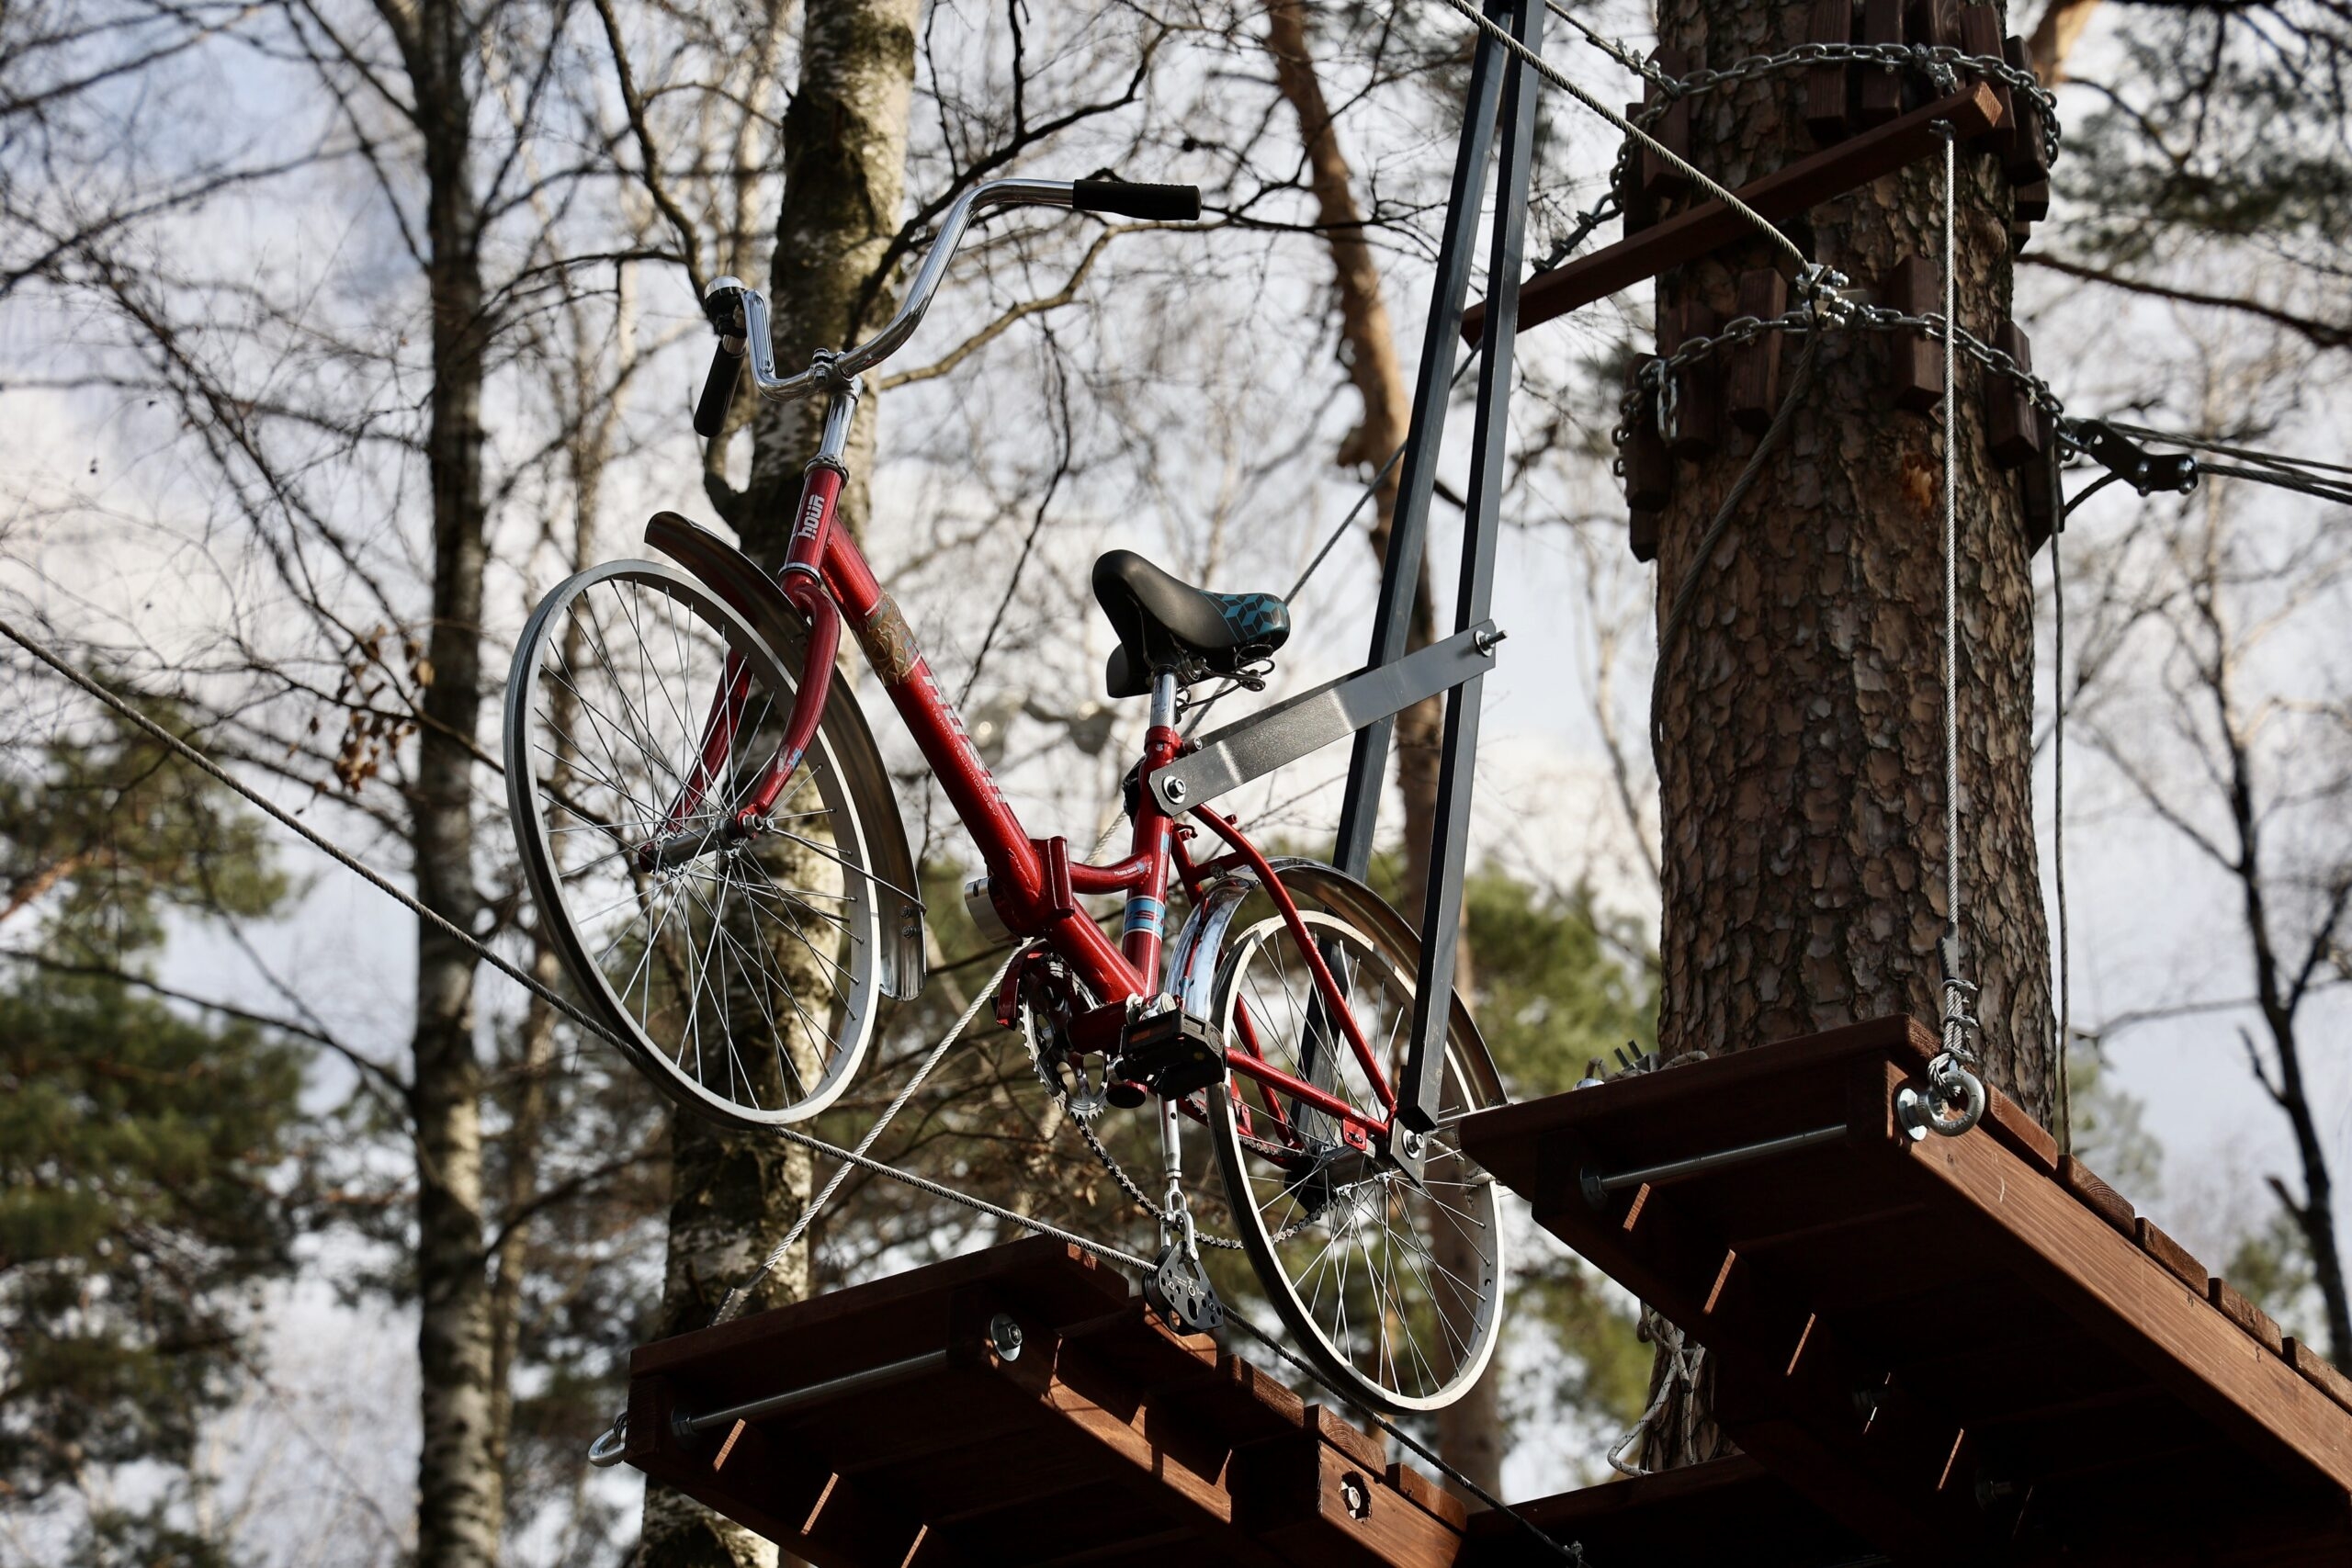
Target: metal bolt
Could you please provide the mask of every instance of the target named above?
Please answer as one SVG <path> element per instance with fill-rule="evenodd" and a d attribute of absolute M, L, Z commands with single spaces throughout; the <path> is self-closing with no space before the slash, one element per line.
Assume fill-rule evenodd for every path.
<path fill-rule="evenodd" d="M 1019 1359 L 1023 1348 L 1023 1335 L 1020 1326 L 1009 1314 L 998 1314 L 991 1318 L 988 1325 L 989 1344 L 1001 1359 L 1009 1362 Z"/>
<path fill-rule="evenodd" d="M 1340 1496 L 1344 1508 L 1351 1518 L 1360 1520 L 1368 1518 L 1371 1509 L 1369 1487 L 1360 1475 L 1351 1473 L 1342 1478 L 1340 1484 Z"/>
<path fill-rule="evenodd" d="M 1168 780 L 1163 788 L 1164 796 L 1172 804 L 1182 804 L 1189 795 L 1189 785 L 1184 779 L 1180 777 Z"/>
<path fill-rule="evenodd" d="M 1501 628 L 1495 628 L 1475 634 L 1474 644 L 1479 653 L 1491 653 L 1496 647 L 1507 639 L 1509 633 Z"/>

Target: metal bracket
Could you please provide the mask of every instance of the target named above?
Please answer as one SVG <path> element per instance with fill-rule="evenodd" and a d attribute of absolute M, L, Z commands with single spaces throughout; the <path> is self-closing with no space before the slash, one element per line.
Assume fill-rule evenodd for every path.
<path fill-rule="evenodd" d="M 1844 1139 L 1850 1129 L 1842 1122 L 1649 1167 L 1605 1175 L 1588 1167 L 1579 1173 L 1579 1187 L 1586 1200 L 1594 1209 L 1604 1209 L 1614 1193 L 1645 1186 L 1666 1186 L 1770 1157 Z"/>
<path fill-rule="evenodd" d="M 1494 647 L 1503 637 L 1488 620 L 1389 664 L 1363 669 L 1215 731 L 1201 740 L 1198 749 L 1152 773 L 1148 781 L 1157 803 L 1170 815 L 1181 815 L 1419 702 L 1490 671 L 1495 664 Z"/>
<path fill-rule="evenodd" d="M 2154 455 L 2099 420 L 2067 421 L 2061 428 L 2065 440 L 2144 495 L 2160 491 L 2185 493 L 2195 489 L 2199 481 L 2199 465 L 2193 454 Z"/>

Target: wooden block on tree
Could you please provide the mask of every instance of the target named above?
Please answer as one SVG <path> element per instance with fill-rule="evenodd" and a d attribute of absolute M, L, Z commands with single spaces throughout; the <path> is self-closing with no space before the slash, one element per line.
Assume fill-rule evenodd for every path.
<path fill-rule="evenodd" d="M 1733 424 L 1752 434 L 1759 434 L 1768 427 L 1779 404 L 1781 332 L 1770 331 L 1730 351 L 1724 376 L 1725 414 Z M 1778 270 L 1767 267 L 1742 272 L 1738 285 L 1737 315 L 1770 321 L 1788 310 L 1788 281 Z"/>
<path fill-rule="evenodd" d="M 1960 46 L 1969 56 L 1999 59 L 2005 58 L 1999 14 L 1992 6 L 1973 4 L 1963 6 L 1959 14 Z M 1997 102 L 1998 113 L 1995 124 L 1977 138 L 2005 154 L 2008 142 L 2014 134 L 2016 124 L 2012 88 L 1996 80 L 1985 83 Z"/>
<path fill-rule="evenodd" d="M 2352 1411 L 2352 1382 L 2322 1354 L 2304 1342 L 2290 1337 L 2282 1340 L 2282 1353 L 2303 1378 L 2326 1394 L 2346 1411 Z"/>
<path fill-rule="evenodd" d="M 1629 511 L 1629 547 L 1636 561 L 1646 563 L 1657 558 L 1661 536 L 1661 514 L 1657 510 L 1636 509 Z"/>
<path fill-rule="evenodd" d="M 2062 1156 L 2059 1174 L 2062 1186 L 2123 1235 L 2134 1236 L 2136 1215 L 2132 1204 L 2072 1155 Z"/>
<path fill-rule="evenodd" d="M 1805 74 L 1805 123 L 1817 144 L 1826 147 L 1844 138 L 1849 129 L 1849 87 L 1850 67 L 1843 62 L 1811 65 Z M 1806 34 L 1807 42 L 1842 44 L 1852 42 L 1853 19 L 1851 0 L 1814 0 Z"/>
<path fill-rule="evenodd" d="M 1898 68 L 1866 63 L 1861 66 L 1856 114 L 1857 124 L 1865 129 L 1889 122 L 1903 112 L 1905 73 Z M 1860 39 L 1861 43 L 1900 47 L 1904 42 L 1904 0 L 1863 0 Z"/>
<path fill-rule="evenodd" d="M 1628 507 L 1636 513 L 1662 511 L 1671 497 L 1673 474 L 1671 460 L 1656 422 L 1654 404 L 1645 398 L 1635 408 L 1623 453 Z M 1655 356 L 1640 356 L 1632 363 L 1627 373 L 1628 389 L 1638 388 L 1644 368 L 1655 361 Z"/>
<path fill-rule="evenodd" d="M 1961 41 L 1957 0 L 1908 0 L 1905 17 L 1908 41 L 1931 47 L 1960 47 Z"/>
<path fill-rule="evenodd" d="M 1996 110 L 1990 88 L 1973 82 L 1953 94 L 1741 186 L 1733 194 L 1769 221 L 1789 218 L 1942 150 L 1939 122 L 1951 124 L 1964 139 L 1990 126 Z M 1528 277 L 1521 287 L 1520 323 L 1522 332 L 1755 233 L 1746 219 L 1718 200 L 1707 200 L 1606 248 Z M 1483 331 L 1486 307 L 1483 301 L 1465 310 L 1461 325 L 1464 342 L 1477 343 Z"/>
<path fill-rule="evenodd" d="M 2041 450 L 2041 434 L 2034 405 L 2025 387 L 2007 376 L 1988 372 L 1982 378 L 1984 389 L 1987 444 L 1996 465 L 2007 469 L 2015 469 Z M 1994 337 L 1994 346 L 2011 356 L 2020 369 L 2031 370 L 2029 338 L 2014 321 L 2004 321 Z"/>
<path fill-rule="evenodd" d="M 1891 394 L 1897 406 L 1911 412 L 1929 412 L 1940 403 L 1943 393 L 1941 345 L 1921 331 L 1913 329 L 1889 333 Z M 1939 315 L 1942 308 L 1941 271 L 1932 261 L 1914 255 L 1897 262 L 1880 288 L 1881 303 L 1910 316 Z"/>
<path fill-rule="evenodd" d="M 1703 456 L 1720 446 L 1722 435 L 1720 366 L 1712 355 L 1687 363 L 1673 374 L 1676 398 L 1672 434 L 1668 440 L 1668 449 L 1675 457 L 1689 458 Z M 1670 356 L 1690 339 L 1712 336 L 1720 325 L 1717 312 L 1699 300 L 1685 299 L 1673 307 L 1662 323 L 1660 353 Z"/>
<path fill-rule="evenodd" d="M 2012 256 L 2022 254 L 2030 242 L 2033 225 L 2029 220 L 2014 219 L 2007 225 L 2008 248 Z"/>
<path fill-rule="evenodd" d="M 2041 220 L 2047 217 L 2050 206 L 2051 187 L 2049 180 L 2045 178 L 2017 186 L 2014 192 L 2014 211 L 2017 219 L 2030 222 Z"/>
<path fill-rule="evenodd" d="M 2013 185 L 2024 186 L 2046 179 L 2050 170 L 2043 140 L 2043 115 L 2031 95 L 2013 92 L 2014 133 L 2005 145 L 2005 169 Z M 2033 70 L 2030 46 L 2022 39 L 2012 35 L 2004 40 L 2002 55 L 2013 68 L 2030 73 Z"/>
<path fill-rule="evenodd" d="M 2273 1353 L 2284 1355 L 2283 1335 L 2278 1325 L 2263 1309 L 2222 1278 L 2214 1276 L 2208 1282 L 2209 1300 L 2228 1317 Z"/>
<path fill-rule="evenodd" d="M 1640 177 L 1640 161 L 1637 142 L 1635 155 L 1627 158 L 1617 180 L 1616 190 L 1623 220 L 1623 237 L 1628 239 L 1657 222 L 1657 203 L 1643 192 Z M 1636 120 L 1645 106 L 1639 103 L 1624 105 L 1624 113 L 1627 120 Z"/>
<path fill-rule="evenodd" d="M 2054 418 L 2045 410 L 2037 409 L 2042 449 L 2019 468 L 2022 515 L 2030 554 L 2036 553 L 2064 526 L 2064 500 L 2058 490 L 2060 468 L 2054 457 Z"/>
<path fill-rule="evenodd" d="M 2134 1238 L 2141 1248 L 2199 1294 L 2208 1295 L 2211 1276 L 2202 1264 L 2182 1246 L 2142 1215 L 2135 1220 Z"/>
<path fill-rule="evenodd" d="M 1638 188 L 1652 204 L 1659 203 L 1688 189 L 1689 178 L 1647 144 L 1636 142 L 1635 167 Z M 1653 139 L 1686 160 L 1689 156 L 1692 107 L 1689 96 L 1676 98 L 1648 130 Z M 1661 46 L 1651 52 L 1650 62 L 1667 76 L 1679 79 L 1690 73 L 1689 56 L 1680 50 Z M 1645 93 L 1645 107 L 1654 106 L 1661 93 L 1654 84 Z"/>

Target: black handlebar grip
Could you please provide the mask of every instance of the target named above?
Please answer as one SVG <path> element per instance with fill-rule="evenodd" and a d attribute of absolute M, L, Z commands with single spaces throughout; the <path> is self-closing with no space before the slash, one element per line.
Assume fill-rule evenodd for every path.
<path fill-rule="evenodd" d="M 722 433 L 734 399 L 746 354 L 741 349 L 730 351 L 723 341 L 714 349 L 714 355 L 694 412 L 693 424 L 698 434 L 713 439 Z"/>
<path fill-rule="evenodd" d="M 1185 221 L 1196 220 L 1201 216 L 1201 192 L 1196 186 L 1137 184 L 1122 181 L 1095 179 L 1074 182 L 1072 205 L 1075 210 L 1111 213 L 1153 221 Z"/>

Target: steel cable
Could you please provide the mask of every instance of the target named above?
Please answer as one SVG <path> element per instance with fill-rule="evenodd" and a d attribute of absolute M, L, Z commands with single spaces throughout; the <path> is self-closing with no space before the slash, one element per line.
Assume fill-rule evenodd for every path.
<path fill-rule="evenodd" d="M 1758 231 L 1795 261 L 1801 272 L 1811 269 L 1812 260 L 1770 220 L 1636 124 L 1593 96 L 1466 0 L 1442 0 L 1548 82 L 1662 158 L 1667 164 L 1697 184 L 1704 192 L 1749 222 Z"/>
<path fill-rule="evenodd" d="M 491 964 L 596 1037 L 620 1049 L 624 1043 L 593 1016 L 239 780 L 213 759 L 161 726 L 106 686 L 67 662 L 3 617 L 0 632 L 40 662 L 124 717 L 324 854 Z M 788 1142 L 838 1161 L 1028 1231 L 1061 1241 L 1103 1260 L 1148 1274 L 1151 1263 L 1133 1252 L 1007 1208 L 793 1127 L 776 1126 L 768 1131 Z M 1226 1316 L 1294 1368 L 1345 1402 L 1488 1506 L 1508 1516 L 1555 1554 L 1572 1562 L 1583 1563 L 1581 1550 L 1557 1541 L 1431 1450 L 1376 1411 L 1362 1406 L 1347 1391 L 1270 1334 L 1228 1307 Z M 960 1029 L 977 1012 L 968 1009 Z"/>

